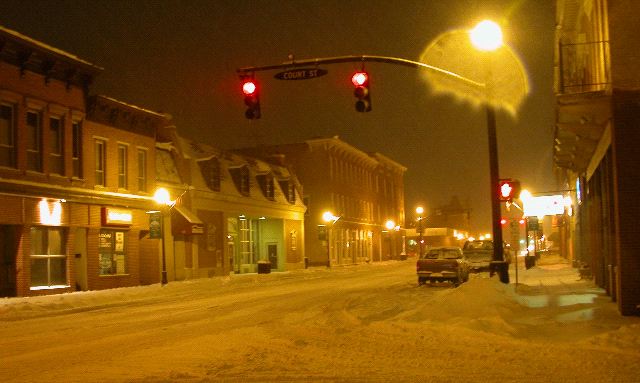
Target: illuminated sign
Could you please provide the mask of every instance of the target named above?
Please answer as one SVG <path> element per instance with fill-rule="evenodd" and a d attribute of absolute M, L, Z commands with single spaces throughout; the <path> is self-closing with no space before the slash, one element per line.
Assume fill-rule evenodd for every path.
<path fill-rule="evenodd" d="M 132 214 L 131 210 L 107 207 L 102 207 L 102 220 L 103 225 L 113 225 L 117 226 L 130 225 L 132 224 Z"/>
<path fill-rule="evenodd" d="M 565 205 L 566 207 L 565 198 L 561 195 L 554 195 L 550 196 L 546 196 L 532 197 L 522 201 L 523 202 L 524 214 L 526 216 L 531 216 L 540 217 L 548 215 L 557 215 L 565 213 Z"/>
<path fill-rule="evenodd" d="M 38 204 L 40 223 L 47 225 L 60 225 L 62 218 L 62 205 L 60 199 L 50 204 L 46 199 L 42 199 Z"/>

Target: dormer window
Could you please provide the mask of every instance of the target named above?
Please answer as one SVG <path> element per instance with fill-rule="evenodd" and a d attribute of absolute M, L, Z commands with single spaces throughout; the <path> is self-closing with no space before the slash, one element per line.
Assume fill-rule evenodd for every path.
<path fill-rule="evenodd" d="M 250 178 L 249 180 L 250 174 L 248 166 L 242 166 L 242 167 L 230 169 L 231 174 L 235 185 L 238 190 L 242 195 L 249 196 L 250 194 Z"/>
<path fill-rule="evenodd" d="M 263 194 L 267 199 L 271 200 L 275 200 L 274 189 L 274 180 L 273 175 L 269 174 L 259 175 L 256 177 Z"/>
<path fill-rule="evenodd" d="M 279 183 L 282 190 L 286 197 L 287 201 L 291 204 L 295 204 L 296 200 L 295 188 L 293 184 L 290 180 L 280 180 Z"/>
<path fill-rule="evenodd" d="M 220 164 L 218 158 L 213 158 L 206 161 L 200 161 L 199 164 L 203 177 L 207 185 L 211 190 L 216 191 L 220 191 L 221 179 L 220 168 Z"/>

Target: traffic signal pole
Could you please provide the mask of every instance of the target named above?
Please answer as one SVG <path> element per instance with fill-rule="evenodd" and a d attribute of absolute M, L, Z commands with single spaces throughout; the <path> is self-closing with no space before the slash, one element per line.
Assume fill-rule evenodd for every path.
<path fill-rule="evenodd" d="M 485 88 L 485 84 L 477 82 L 452 72 L 423 63 L 406 59 L 385 56 L 367 55 L 363 55 L 357 56 L 351 55 L 349 56 L 342 56 L 323 58 L 318 58 L 298 60 L 293 60 L 279 64 L 255 67 L 246 67 L 237 69 L 237 73 L 242 77 L 255 72 L 279 69 L 285 69 L 309 66 L 310 65 L 331 64 L 353 62 L 375 62 L 392 64 L 434 71 L 480 88 Z"/>
<path fill-rule="evenodd" d="M 491 188 L 490 195 L 491 200 L 493 247 L 493 260 L 491 263 L 491 274 L 498 273 L 501 282 L 509 284 L 508 264 L 504 259 L 503 238 L 501 220 L 501 209 L 499 183 L 499 170 L 495 108 L 491 105 L 487 103 L 486 107 L 490 163 L 490 184 Z"/>
<path fill-rule="evenodd" d="M 419 62 L 400 58 L 384 56 L 360 55 L 362 56 L 341 56 L 335 57 L 294 60 L 280 64 L 255 67 L 245 67 L 236 70 L 241 79 L 254 75 L 255 72 L 279 69 L 287 69 L 307 67 L 312 66 L 316 67 L 321 64 L 332 64 L 354 62 L 362 63 L 371 62 L 386 63 L 433 71 L 479 89 L 486 91 L 487 85 L 470 79 L 450 71 Z M 492 271 L 499 274 L 501 282 L 509 284 L 508 265 L 504 259 L 501 220 L 501 212 L 498 186 L 499 182 L 495 108 L 487 102 L 487 121 L 489 137 L 491 198 L 494 248 Z M 358 109 L 358 103 L 355 108 L 359 111 L 369 111 L 365 108 Z M 356 97 L 360 98 L 356 93 Z"/>

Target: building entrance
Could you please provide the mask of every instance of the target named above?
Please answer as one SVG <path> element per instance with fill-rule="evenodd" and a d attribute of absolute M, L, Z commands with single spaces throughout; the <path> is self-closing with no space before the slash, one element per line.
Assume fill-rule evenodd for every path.
<path fill-rule="evenodd" d="M 0 297 L 13 297 L 17 296 L 16 281 L 16 266 L 17 244 L 18 227 L 11 225 L 0 225 Z"/>

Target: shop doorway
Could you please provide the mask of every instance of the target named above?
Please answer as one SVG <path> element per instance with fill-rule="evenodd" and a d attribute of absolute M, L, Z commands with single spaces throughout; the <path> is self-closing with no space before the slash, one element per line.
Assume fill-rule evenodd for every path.
<path fill-rule="evenodd" d="M 271 269 L 278 269 L 278 247 L 277 243 L 269 243 L 268 242 L 267 247 L 268 258 L 271 264 Z"/>
<path fill-rule="evenodd" d="M 18 231 L 16 226 L 8 225 L 0 225 L 0 297 L 15 297 L 17 293 L 16 282 L 16 266 L 17 244 L 17 235 Z"/>
<path fill-rule="evenodd" d="M 80 291 L 84 291 L 88 290 L 87 269 L 87 228 L 77 228 L 75 232 L 74 250 L 75 262 L 75 268 L 76 290 Z"/>

